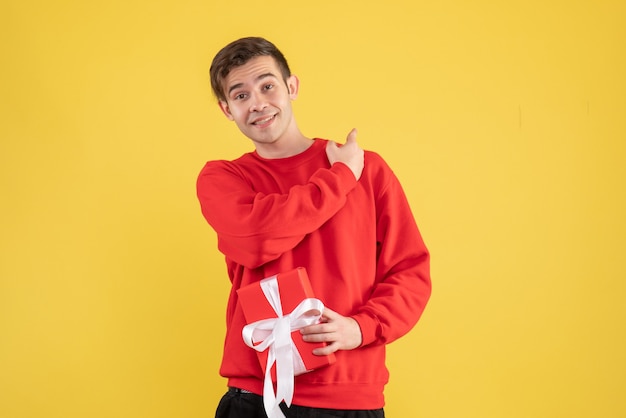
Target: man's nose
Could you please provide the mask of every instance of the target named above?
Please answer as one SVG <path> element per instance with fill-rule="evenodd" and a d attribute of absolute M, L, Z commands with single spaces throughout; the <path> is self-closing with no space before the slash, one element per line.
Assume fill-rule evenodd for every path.
<path fill-rule="evenodd" d="M 256 112 L 264 110 L 267 106 L 268 106 L 267 101 L 263 94 L 257 93 L 253 93 L 251 98 L 250 105 L 250 112 Z"/>

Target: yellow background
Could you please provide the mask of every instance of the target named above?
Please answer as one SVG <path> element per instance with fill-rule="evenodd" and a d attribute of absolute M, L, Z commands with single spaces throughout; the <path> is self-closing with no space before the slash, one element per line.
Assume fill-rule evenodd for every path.
<path fill-rule="evenodd" d="M 626 195 L 626 7 L 624 1 L 362 1 L 273 2 L 8 0 L 0 5 L 0 193 L 0 417 L 5 418 L 145 418 L 211 417 L 226 384 L 218 375 L 228 283 L 222 257 L 215 248 L 215 236 L 202 218 L 195 196 L 195 177 L 206 159 L 234 158 L 253 147 L 219 111 L 207 85 L 210 60 L 220 47 L 241 36 L 265 35 L 283 50 L 301 81 L 301 94 L 294 107 L 304 134 L 342 140 L 351 127 L 358 127 L 360 144 L 386 157 L 403 183 L 432 256 L 433 297 L 418 327 L 389 348 L 390 383 L 387 389 L 387 416 L 436 418 L 619 417 L 626 416 L 626 267 Z"/>

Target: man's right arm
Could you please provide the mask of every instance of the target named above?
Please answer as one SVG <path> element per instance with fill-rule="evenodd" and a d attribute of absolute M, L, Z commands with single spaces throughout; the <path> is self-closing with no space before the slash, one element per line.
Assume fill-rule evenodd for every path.
<path fill-rule="evenodd" d="M 254 191 L 249 183 L 233 164 L 225 161 L 216 161 L 208 163 L 200 174 L 197 184 L 197 191 L 203 214 L 218 236 L 218 247 L 227 257 L 249 268 L 255 268 L 279 257 L 285 252 L 291 250 L 308 234 L 316 230 L 335 214 L 344 206 L 347 194 L 355 187 L 357 178 L 362 170 L 362 152 L 353 138 L 337 149 L 343 151 L 332 155 L 332 167 L 318 169 L 306 184 L 294 186 L 286 194 L 274 193 L 267 194 Z M 359 165 L 359 153 L 361 153 L 361 161 Z M 344 148 L 351 142 L 351 147 Z"/>

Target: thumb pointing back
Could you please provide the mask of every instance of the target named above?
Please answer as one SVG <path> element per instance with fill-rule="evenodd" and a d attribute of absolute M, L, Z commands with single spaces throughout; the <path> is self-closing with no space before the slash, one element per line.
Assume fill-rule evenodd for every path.
<path fill-rule="evenodd" d="M 358 132 L 356 128 L 353 128 L 349 133 L 347 136 L 346 143 L 347 144 L 352 142 L 356 142 L 356 137 Z"/>

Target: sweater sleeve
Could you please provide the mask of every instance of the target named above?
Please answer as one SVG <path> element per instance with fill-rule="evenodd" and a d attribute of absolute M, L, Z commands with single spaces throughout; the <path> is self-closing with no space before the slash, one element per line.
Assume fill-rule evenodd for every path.
<path fill-rule="evenodd" d="M 358 322 L 362 332 L 362 345 L 390 343 L 407 333 L 418 321 L 431 294 L 430 265 L 430 256 L 419 231 L 400 183 L 391 170 L 383 162 L 383 170 L 388 172 L 386 184 L 377 199 L 377 254 L 376 283 L 369 299 L 357 312 L 353 317 Z"/>
<path fill-rule="evenodd" d="M 217 233 L 219 250 L 232 260 L 248 268 L 255 268 L 275 259 L 287 251 L 291 250 L 308 234 L 317 229 L 337 212 L 346 203 L 346 195 L 356 186 L 356 180 L 350 169 L 342 163 L 338 163 L 329 168 L 320 168 L 312 175 L 307 183 L 291 187 L 286 193 L 265 193 L 254 190 L 251 180 L 231 162 L 223 161 L 213 161 L 206 164 L 197 181 L 197 192 L 203 215 Z"/>

